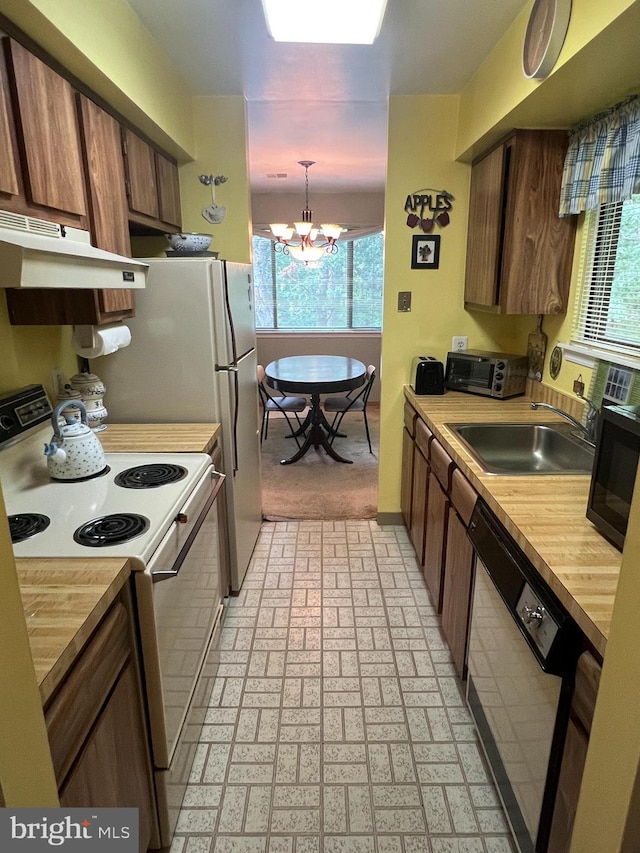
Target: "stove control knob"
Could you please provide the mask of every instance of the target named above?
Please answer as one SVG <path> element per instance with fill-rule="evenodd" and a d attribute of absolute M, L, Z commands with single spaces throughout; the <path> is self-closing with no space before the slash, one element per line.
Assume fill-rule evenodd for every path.
<path fill-rule="evenodd" d="M 188 518 L 187 514 L 181 512 L 176 515 L 175 521 L 180 524 L 185 524 L 188 522 Z"/>
<path fill-rule="evenodd" d="M 0 431 L 9 432 L 15 425 L 15 421 L 11 416 L 5 415 L 0 415 Z"/>

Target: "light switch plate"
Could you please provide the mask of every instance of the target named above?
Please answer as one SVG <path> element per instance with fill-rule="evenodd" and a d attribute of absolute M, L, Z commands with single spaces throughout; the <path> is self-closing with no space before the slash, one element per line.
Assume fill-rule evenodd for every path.
<path fill-rule="evenodd" d="M 397 310 L 400 312 L 411 312 L 411 301 L 412 293 L 409 291 L 402 291 L 398 293 L 398 306 Z"/>

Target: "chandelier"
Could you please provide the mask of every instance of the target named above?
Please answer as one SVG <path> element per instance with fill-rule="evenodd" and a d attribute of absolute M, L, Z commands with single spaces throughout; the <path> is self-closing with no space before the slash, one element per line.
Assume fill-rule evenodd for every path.
<path fill-rule="evenodd" d="M 305 206 L 302 212 L 302 221 L 295 221 L 293 228 L 285 223 L 270 223 L 271 232 L 276 239 L 274 250 L 290 255 L 295 259 L 306 263 L 319 260 L 325 254 L 336 254 L 338 250 L 337 240 L 341 233 L 342 229 L 339 225 L 331 224 L 322 224 L 320 230 L 312 225 L 312 212 L 309 208 L 308 193 L 309 189 L 308 172 L 309 167 L 315 164 L 315 161 L 305 160 L 297 162 L 305 168 Z M 297 242 L 292 242 L 294 235 Z"/>

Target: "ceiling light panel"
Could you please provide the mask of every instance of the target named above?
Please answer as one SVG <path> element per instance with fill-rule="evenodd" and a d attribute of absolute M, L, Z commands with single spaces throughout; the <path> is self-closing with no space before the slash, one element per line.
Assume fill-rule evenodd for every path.
<path fill-rule="evenodd" d="M 372 44 L 379 33 L 386 6 L 387 0 L 324 0 L 320 6 L 307 0 L 262 0 L 263 7 L 269 33 L 275 41 L 289 42 L 340 44 Z"/>

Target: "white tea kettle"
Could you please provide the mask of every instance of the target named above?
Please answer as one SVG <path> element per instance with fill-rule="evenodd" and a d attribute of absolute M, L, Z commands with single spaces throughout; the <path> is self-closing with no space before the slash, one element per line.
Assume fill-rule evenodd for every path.
<path fill-rule="evenodd" d="M 51 477 L 56 480 L 72 481 L 89 479 L 102 473 L 107 466 L 103 448 L 98 438 L 88 426 L 86 406 L 79 400 L 74 400 L 72 405 L 81 411 L 81 423 L 71 416 L 65 416 L 66 424 L 61 427 L 58 420 L 61 411 L 69 406 L 69 401 L 64 401 L 55 407 L 51 417 L 54 434 L 50 443 L 44 445 L 48 471 Z"/>

